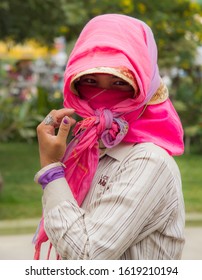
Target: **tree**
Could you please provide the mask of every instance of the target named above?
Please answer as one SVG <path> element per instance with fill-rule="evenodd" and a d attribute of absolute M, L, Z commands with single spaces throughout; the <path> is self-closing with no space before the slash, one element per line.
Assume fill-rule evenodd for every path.
<path fill-rule="evenodd" d="M 195 47 L 202 42 L 202 38 L 200 17 L 202 14 L 201 6 L 188 0 L 166 0 L 162 1 L 156 0 L 151 1 L 147 0 L 90 0 L 57 0 L 59 1 L 49 0 L 44 1 L 38 0 L 29 0 L 25 1 L 17 0 L 1 0 L 0 5 L 0 40 L 4 40 L 8 38 L 18 42 L 22 42 L 26 39 L 34 38 L 41 42 L 51 44 L 55 36 L 65 35 L 69 41 L 73 39 L 77 38 L 83 26 L 88 20 L 97 15 L 105 13 L 121 13 L 137 17 L 147 22 L 151 27 L 155 35 L 159 50 L 159 55 L 160 63 L 164 66 L 170 66 L 174 64 L 185 67 L 189 64 L 191 59 L 195 53 Z"/>
<path fill-rule="evenodd" d="M 4 40 L 8 39 L 13 40 L 16 42 L 22 42 L 26 39 L 35 39 L 43 43 L 49 44 L 53 42 L 53 38 L 61 32 L 60 28 L 64 23 L 64 14 L 59 3 L 61 1 L 48 0 L 44 1 L 38 0 L 29 0 L 25 1 L 17 0 L 3 0 L 0 4 L 0 40 Z"/>

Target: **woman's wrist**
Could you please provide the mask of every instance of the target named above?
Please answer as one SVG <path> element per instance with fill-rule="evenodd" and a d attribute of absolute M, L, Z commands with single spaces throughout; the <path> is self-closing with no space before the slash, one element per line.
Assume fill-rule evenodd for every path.
<path fill-rule="evenodd" d="M 44 167 L 38 172 L 36 174 L 34 178 L 34 181 L 37 183 L 41 184 L 43 190 L 46 186 L 47 185 L 54 180 L 61 178 L 62 178 L 65 176 L 64 171 L 65 166 L 63 163 L 59 162 L 55 162 L 55 163 L 50 164 Z"/>

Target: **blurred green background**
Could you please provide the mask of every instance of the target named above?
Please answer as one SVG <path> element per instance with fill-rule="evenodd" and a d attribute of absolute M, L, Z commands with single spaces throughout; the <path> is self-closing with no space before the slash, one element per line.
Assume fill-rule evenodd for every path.
<path fill-rule="evenodd" d="M 52 108 L 56 109 L 62 107 L 62 97 L 63 76 L 65 65 L 74 43 L 85 23 L 94 16 L 105 13 L 120 13 L 136 17 L 145 21 L 153 29 L 159 52 L 159 64 L 161 75 L 168 87 L 172 101 L 181 118 L 185 133 L 185 155 L 176 158 L 182 174 L 184 198 L 187 213 L 202 213 L 202 113 L 202 1 L 175 0 L 153 1 L 147 0 L 141 1 L 131 0 L 105 1 L 87 0 L 67 1 L 63 0 L 53 1 L 30 0 L 23 2 L 19 0 L 1 0 L 0 5 L 0 176 L 0 220 L 8 220 L 41 217 L 41 188 L 34 183 L 33 178 L 39 167 L 38 149 L 35 129 L 37 125 Z"/>

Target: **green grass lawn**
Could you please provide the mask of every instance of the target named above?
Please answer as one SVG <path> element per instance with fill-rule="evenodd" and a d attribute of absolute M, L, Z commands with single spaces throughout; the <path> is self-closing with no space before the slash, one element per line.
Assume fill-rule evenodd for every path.
<path fill-rule="evenodd" d="M 4 181 L 3 189 L 0 195 L 0 220 L 7 219 L 26 218 L 41 217 L 41 197 L 42 191 L 40 188 L 33 180 L 35 174 L 40 168 L 39 164 L 38 149 L 37 144 L 15 143 L 0 143 L 0 171 Z"/>
<path fill-rule="evenodd" d="M 31 218 L 40 217 L 42 212 L 41 207 L 41 200 L 42 190 L 33 180 L 35 174 L 40 168 L 39 164 L 38 149 L 37 144 L 15 143 L 0 143 L 0 173 L 2 174 L 4 181 L 4 186 L 2 191 L 0 194 L 0 220 L 22 218 Z M 202 212 L 202 156 L 198 155 L 194 155 L 186 156 L 185 155 L 176 159 L 179 165 L 182 174 L 183 188 L 186 210 L 188 212 Z"/>
<path fill-rule="evenodd" d="M 183 156 L 175 158 L 179 166 L 181 172 L 182 178 L 182 183 L 185 202 L 186 212 L 198 212 L 202 213 L 202 155 L 183 155 Z"/>

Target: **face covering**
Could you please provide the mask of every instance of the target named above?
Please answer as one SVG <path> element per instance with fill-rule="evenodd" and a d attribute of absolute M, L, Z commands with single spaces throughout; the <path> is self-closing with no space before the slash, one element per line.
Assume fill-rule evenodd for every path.
<path fill-rule="evenodd" d="M 134 96 L 134 92 L 133 90 L 129 91 L 125 91 L 110 89 L 104 89 L 96 87 L 85 85 L 81 85 L 83 86 L 78 85 L 77 87 L 79 94 L 80 97 L 87 102 L 90 107 L 95 110 L 101 108 L 105 108 L 109 109 L 118 104 L 130 98 L 132 99 Z"/>

